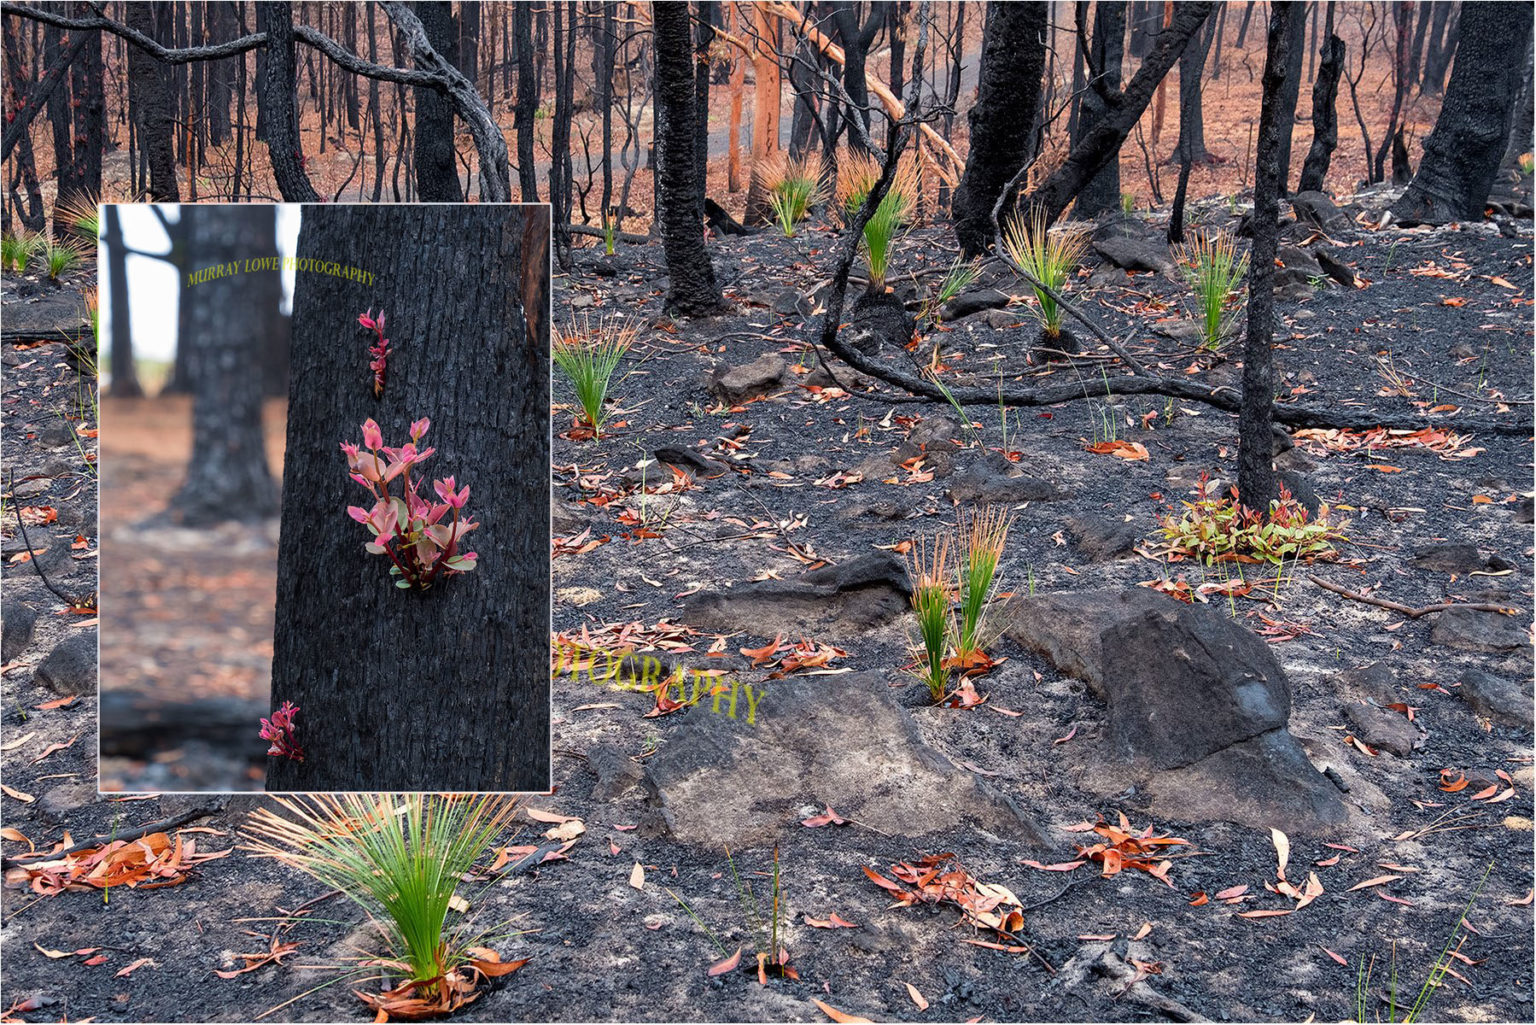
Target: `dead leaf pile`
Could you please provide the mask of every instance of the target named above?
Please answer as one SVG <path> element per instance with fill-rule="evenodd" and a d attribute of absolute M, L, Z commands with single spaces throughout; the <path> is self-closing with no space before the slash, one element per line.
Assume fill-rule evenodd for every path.
<path fill-rule="evenodd" d="M 354 990 L 354 994 L 377 1013 L 380 1021 L 392 1017 L 404 1020 L 419 1020 L 446 1015 L 476 1000 L 480 994 L 482 985 L 487 979 L 512 973 L 527 963 L 527 958 L 503 963 L 495 951 L 482 947 L 471 947 L 467 952 L 470 956 L 462 963 L 448 972 L 430 979 L 409 981 L 384 993 L 372 994 Z M 401 961 L 368 961 L 365 966 L 390 968 L 399 971 L 410 972 L 410 967 Z"/>
<path fill-rule="evenodd" d="M 1089 846 L 1078 845 L 1079 857 L 1084 861 L 1097 862 L 1101 867 L 1103 877 L 1110 877 L 1127 868 L 1145 872 L 1172 887 L 1174 883 L 1167 877 L 1173 863 L 1161 854 L 1168 847 L 1190 844 L 1186 839 L 1155 835 L 1154 827 L 1151 823 L 1140 833 L 1134 832 L 1123 812 L 1119 816 L 1119 827 L 1108 825 L 1101 815 L 1097 824 L 1082 823 L 1064 828 L 1072 832 L 1092 832 L 1102 837 L 1102 841 Z"/>
<path fill-rule="evenodd" d="M 1465 448 L 1472 436 L 1434 428 L 1413 430 L 1378 427 L 1367 430 L 1310 428 L 1296 431 L 1291 436 L 1313 454 L 1320 455 L 1330 451 L 1344 453 L 1362 451 L 1369 452 L 1384 449 L 1422 449 L 1435 452 L 1443 459 L 1471 458 L 1485 450 L 1477 447 Z M 1439 411 L 1450 412 L 1456 407 L 1446 407 Z"/>
<path fill-rule="evenodd" d="M 863 871 L 875 884 L 893 894 L 897 905 L 912 906 L 922 903 L 936 904 L 949 903 L 959 908 L 965 921 L 976 927 L 993 931 L 1008 939 L 1017 940 L 1017 934 L 1024 924 L 1022 904 L 1010 889 L 1000 885 L 981 882 L 966 872 L 952 853 L 925 855 L 916 862 L 901 862 L 890 868 L 898 883 L 865 866 Z M 1028 948 L 1004 946 L 984 941 L 967 941 L 1011 952 L 1024 952 Z"/>
<path fill-rule="evenodd" d="M 197 864 L 226 857 L 230 850 L 198 854 L 195 841 L 185 839 L 179 831 L 173 839 L 161 831 L 133 841 L 117 840 L 100 847 L 78 851 L 50 860 L 37 861 L 15 867 L 5 872 L 6 885 L 30 884 L 32 891 L 50 897 L 66 890 L 105 889 L 118 886 L 147 889 L 176 885 L 185 881 L 191 868 Z M 66 835 L 61 851 L 71 846 Z"/>

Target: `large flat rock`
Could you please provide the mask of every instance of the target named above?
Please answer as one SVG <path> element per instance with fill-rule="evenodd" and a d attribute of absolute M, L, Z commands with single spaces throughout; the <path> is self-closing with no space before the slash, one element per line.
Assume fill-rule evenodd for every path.
<path fill-rule="evenodd" d="M 918 836 L 974 825 L 996 835 L 1043 844 L 1043 833 L 1026 814 L 976 776 L 957 767 L 923 741 L 911 717 L 880 674 L 862 673 L 832 678 L 793 678 L 770 684 L 748 718 L 745 698 L 740 696 L 732 719 L 724 703 L 717 713 L 707 701 L 688 712 L 689 719 L 646 764 L 644 783 L 653 812 L 645 828 L 683 842 L 714 848 L 768 844 L 785 829 L 798 829 L 804 808 L 830 806 L 840 815 L 894 836 Z"/>
<path fill-rule="evenodd" d="M 725 589 L 697 593 L 686 600 L 678 619 L 702 630 L 726 632 L 743 631 L 762 636 L 805 634 L 819 638 L 847 638 L 895 619 L 907 610 L 910 591 L 904 564 L 888 552 L 878 552 L 812 571 L 790 580 L 747 581 Z"/>

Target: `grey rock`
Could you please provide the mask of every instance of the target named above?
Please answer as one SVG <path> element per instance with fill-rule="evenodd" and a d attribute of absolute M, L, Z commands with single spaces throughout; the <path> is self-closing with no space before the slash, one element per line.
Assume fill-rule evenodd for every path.
<path fill-rule="evenodd" d="M 1205 341 L 1204 332 L 1201 326 L 1189 320 L 1182 320 L 1174 319 L 1153 324 L 1153 333 L 1160 335 L 1189 346 L 1198 346 Z"/>
<path fill-rule="evenodd" d="M 1516 506 L 1514 517 L 1515 522 L 1521 524 L 1531 524 L 1533 520 L 1533 496 L 1523 496 Z"/>
<path fill-rule="evenodd" d="M 551 529 L 553 536 L 568 537 L 579 533 L 591 524 L 591 515 L 585 507 L 553 499 L 551 503 Z"/>
<path fill-rule="evenodd" d="M 1420 730 L 1401 713 L 1364 702 L 1354 702 L 1345 706 L 1345 715 L 1353 727 L 1354 735 L 1371 748 L 1385 751 L 1398 757 L 1407 757 L 1422 741 Z"/>
<path fill-rule="evenodd" d="M 1347 288 L 1355 288 L 1356 281 L 1355 276 L 1351 268 L 1335 257 L 1327 247 L 1319 246 L 1314 248 L 1313 254 L 1324 273 L 1335 281 Z"/>
<path fill-rule="evenodd" d="M 967 291 L 945 303 L 938 312 L 941 322 L 950 323 L 989 310 L 1000 309 L 1007 306 L 1012 299 L 1007 293 L 995 288 L 984 288 Z"/>
<path fill-rule="evenodd" d="M 1332 233 L 1348 231 L 1352 226 L 1348 218 L 1324 193 L 1316 191 L 1298 192 L 1289 199 L 1298 218 Z"/>
<path fill-rule="evenodd" d="M 18 500 L 27 500 L 32 499 L 46 492 L 52 487 L 53 481 L 49 478 L 32 479 L 16 483 L 12 489 L 12 497 Z"/>
<path fill-rule="evenodd" d="M 1026 648 L 1042 654 L 1064 673 L 1085 682 L 1093 694 L 1102 700 L 1105 696 L 1103 685 L 1103 657 L 1100 634 L 1106 627 L 1146 611 L 1157 611 L 1178 604 L 1177 600 L 1147 588 L 1079 590 L 1071 593 L 1053 593 L 1015 598 L 1005 628 L 1006 635 Z"/>
<path fill-rule="evenodd" d="M 1121 558 L 1131 555 L 1141 538 L 1136 524 L 1104 516 L 1090 515 L 1068 516 L 1065 523 L 1079 550 L 1092 562 L 1102 562 Z"/>
<path fill-rule="evenodd" d="M 1533 729 L 1533 699 L 1529 677 L 1525 682 L 1494 676 L 1477 669 L 1465 669 L 1460 674 L 1460 686 L 1456 691 L 1476 713 L 1497 722 L 1529 731 Z"/>
<path fill-rule="evenodd" d="M 838 516 L 843 519 L 853 520 L 868 519 L 890 521 L 897 521 L 906 519 L 916 511 L 908 505 L 891 500 L 874 500 L 872 501 L 856 501 L 841 505 L 838 510 Z"/>
<path fill-rule="evenodd" d="M 956 440 L 959 436 L 961 426 L 955 418 L 947 414 L 937 414 L 924 417 L 919 423 L 912 427 L 907 439 L 916 444 L 931 446 Z"/>
<path fill-rule="evenodd" d="M 696 593 L 686 600 L 678 619 L 701 630 L 744 631 L 759 636 L 807 634 L 848 638 L 893 620 L 907 610 L 910 588 L 902 562 L 888 551 L 864 555 L 844 563 L 818 569 L 789 580 L 748 581 L 726 589 Z"/>
<path fill-rule="evenodd" d="M 1108 236 L 1092 240 L 1092 247 L 1105 259 L 1117 266 L 1128 270 L 1157 272 L 1171 278 L 1176 276 L 1176 266 L 1169 253 L 1166 244 L 1139 238 Z"/>
<path fill-rule="evenodd" d="M 1326 683 L 1338 696 L 1354 698 L 1370 698 L 1381 704 L 1391 703 L 1400 699 L 1400 686 L 1395 673 L 1381 662 L 1341 671 L 1330 676 Z"/>
<path fill-rule="evenodd" d="M 55 786 L 42 793 L 38 800 L 38 811 L 47 816 L 56 820 L 72 819 L 79 810 L 101 799 L 93 783 L 67 783 Z"/>
<path fill-rule="evenodd" d="M 1221 750 L 1189 766 L 1158 773 L 1147 784 L 1151 813 L 1159 819 L 1236 822 L 1256 829 L 1277 828 L 1292 836 L 1329 834 L 1349 817 L 1335 785 L 1312 765 L 1298 741 L 1287 730 L 1277 729 Z"/>
<path fill-rule="evenodd" d="M 753 690 L 754 706 L 748 713 L 746 693 L 740 695 L 732 718 L 729 706 L 699 705 L 646 764 L 644 781 L 653 813 L 642 825 L 650 833 L 709 848 L 766 845 L 785 832 L 797 830 L 802 807 L 833 807 L 839 814 L 891 835 L 912 836 L 952 830 L 973 823 L 991 833 L 1038 844 L 1045 842 L 1040 828 L 1011 801 L 928 746 L 883 676 L 871 672 L 840 677 L 833 701 L 823 681 L 791 678 Z"/>
<path fill-rule="evenodd" d="M 1027 501 L 1055 501 L 1070 497 L 1067 493 L 1049 481 L 1021 474 L 1010 463 L 1004 468 L 992 460 L 984 460 L 955 473 L 948 486 L 949 497 L 957 503 L 1017 503 Z"/>
<path fill-rule="evenodd" d="M 36 612 L 28 605 L 8 595 L 0 606 L 0 650 L 0 662 L 9 663 L 21 654 L 31 642 L 36 622 Z"/>
<path fill-rule="evenodd" d="M 1324 270 L 1318 260 L 1310 253 L 1300 247 L 1292 245 L 1283 245 L 1278 248 L 1278 256 L 1284 267 L 1297 269 L 1303 272 L 1310 278 L 1315 278 L 1324 276 Z"/>
<path fill-rule="evenodd" d="M 796 289 L 784 289 L 776 294 L 771 303 L 771 308 L 773 312 L 782 316 L 809 316 L 814 308 L 812 302 L 800 291 Z"/>
<path fill-rule="evenodd" d="M 1506 616 L 1499 613 L 1454 608 L 1440 613 L 1431 631 L 1430 642 L 1460 650 L 1496 654 L 1511 652 L 1529 648 L 1526 632 L 1528 617 Z"/>
<path fill-rule="evenodd" d="M 982 320 L 988 327 L 999 330 L 1011 330 L 1020 326 L 1026 318 L 1022 313 L 1018 314 L 1012 313 L 1006 310 L 992 310 L 983 315 Z"/>
<path fill-rule="evenodd" d="M 1475 358 L 1478 354 L 1476 349 L 1464 342 L 1457 342 L 1450 347 L 1448 353 L 1453 359 L 1461 360 Z"/>
<path fill-rule="evenodd" d="M 615 800 L 623 796 L 639 783 L 643 776 L 643 770 L 633 757 L 611 744 L 599 744 L 587 752 L 587 763 L 599 779 L 592 793 L 593 800 L 606 802 Z"/>
<path fill-rule="evenodd" d="M 1306 287 L 1310 290 L 1313 276 L 1298 268 L 1292 267 L 1283 267 L 1275 270 L 1272 280 L 1274 287 L 1278 290 L 1294 285 L 1300 285 Z"/>
<path fill-rule="evenodd" d="M 1276 472 L 1277 485 L 1283 485 L 1293 498 L 1301 504 L 1313 518 L 1318 515 L 1321 505 L 1319 497 L 1308 481 L 1299 473 L 1291 468 Z"/>
<path fill-rule="evenodd" d="M 1094 289 L 1109 287 L 1129 287 L 1131 279 L 1124 269 L 1109 263 L 1105 263 L 1093 271 L 1086 283 L 1085 288 Z"/>
<path fill-rule="evenodd" d="M 752 362 L 744 365 L 733 367 L 721 364 L 711 373 L 708 386 L 712 394 L 724 401 L 734 403 L 760 397 L 779 390 L 784 386 L 787 368 L 783 360 L 777 354 L 765 353 Z"/>
<path fill-rule="evenodd" d="M 1206 609 L 1176 603 L 1129 617 L 1102 629 L 1103 687 L 1110 717 L 1109 735 L 1119 754 L 1150 762 L 1157 770 L 1184 767 L 1224 748 L 1286 726 L 1290 711 L 1291 685 L 1267 644 L 1253 633 Z"/>
<path fill-rule="evenodd" d="M 1415 548 L 1412 563 L 1415 567 L 1432 571 L 1462 575 L 1478 572 L 1518 570 L 1517 566 L 1497 556 L 1484 557 L 1475 545 L 1458 543 L 1428 545 Z"/>
<path fill-rule="evenodd" d="M 97 682 L 97 636 L 94 628 L 75 630 L 49 653 L 35 670 L 34 680 L 61 696 L 82 694 L 94 692 Z"/>

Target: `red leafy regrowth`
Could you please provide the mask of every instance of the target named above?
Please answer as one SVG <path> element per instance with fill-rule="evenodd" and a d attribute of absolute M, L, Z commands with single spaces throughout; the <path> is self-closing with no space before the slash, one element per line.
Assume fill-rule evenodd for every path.
<path fill-rule="evenodd" d="M 1022 904 L 1010 890 L 1000 885 L 980 882 L 963 869 L 951 852 L 923 856 L 916 863 L 902 862 L 891 867 L 891 873 L 901 882 L 894 882 L 866 866 L 863 870 L 873 883 L 893 894 L 898 905 L 911 906 L 920 903 L 950 903 L 961 909 L 965 921 L 976 927 L 992 930 L 1009 939 L 1018 940 L 1016 934 L 1024 925 Z"/>
<path fill-rule="evenodd" d="M 384 386 L 387 357 L 390 352 L 388 339 L 384 338 L 385 317 L 383 311 L 374 320 L 371 308 L 364 314 L 359 316 L 358 321 L 361 327 L 374 332 L 376 341 L 370 345 L 369 353 L 372 358 L 368 366 L 373 373 L 373 388 L 376 398 L 381 396 Z"/>
<path fill-rule="evenodd" d="M 419 496 L 420 479 L 412 480 L 411 468 L 433 455 L 435 448 L 417 448 L 430 426 L 430 419 L 423 418 L 410 424 L 411 441 L 398 448 L 384 446 L 380 428 L 371 418 L 362 425 L 363 445 L 341 443 L 353 480 L 367 488 L 376 500 L 371 509 L 349 506 L 348 515 L 369 528 L 375 539 L 365 546 L 369 553 L 388 556 L 393 564 L 390 572 L 399 588 L 427 590 L 442 576 L 472 571 L 477 565 L 476 552 L 459 553 L 461 538 L 479 525 L 462 512 L 471 492 L 468 485 L 457 491 L 454 476 L 432 482 L 438 501 L 432 503 Z M 391 485 L 400 480 L 400 494 L 392 494 Z"/>
<path fill-rule="evenodd" d="M 302 747 L 297 744 L 294 720 L 300 708 L 285 700 L 269 719 L 261 718 L 260 738 L 273 742 L 266 753 L 270 756 L 280 756 L 303 762 L 304 758 Z"/>

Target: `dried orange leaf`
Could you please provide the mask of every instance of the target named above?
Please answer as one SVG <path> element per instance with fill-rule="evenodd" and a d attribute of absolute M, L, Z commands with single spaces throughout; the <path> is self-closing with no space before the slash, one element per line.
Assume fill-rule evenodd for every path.
<path fill-rule="evenodd" d="M 928 1009 L 929 1005 L 927 1001 L 916 987 L 909 983 L 905 983 L 909 996 L 920 1011 L 924 1011 Z"/>
<path fill-rule="evenodd" d="M 707 974 L 713 977 L 733 972 L 740 967 L 742 950 L 739 946 L 731 956 L 709 967 Z"/>
<path fill-rule="evenodd" d="M 1348 892 L 1351 892 L 1380 885 L 1403 878 L 1402 876 L 1393 874 L 1374 877 L 1356 884 L 1348 888 Z"/>
<path fill-rule="evenodd" d="M 843 1012 L 813 997 L 813 1003 L 833 1021 L 847 1025 L 873 1025 L 873 1020 Z"/>

